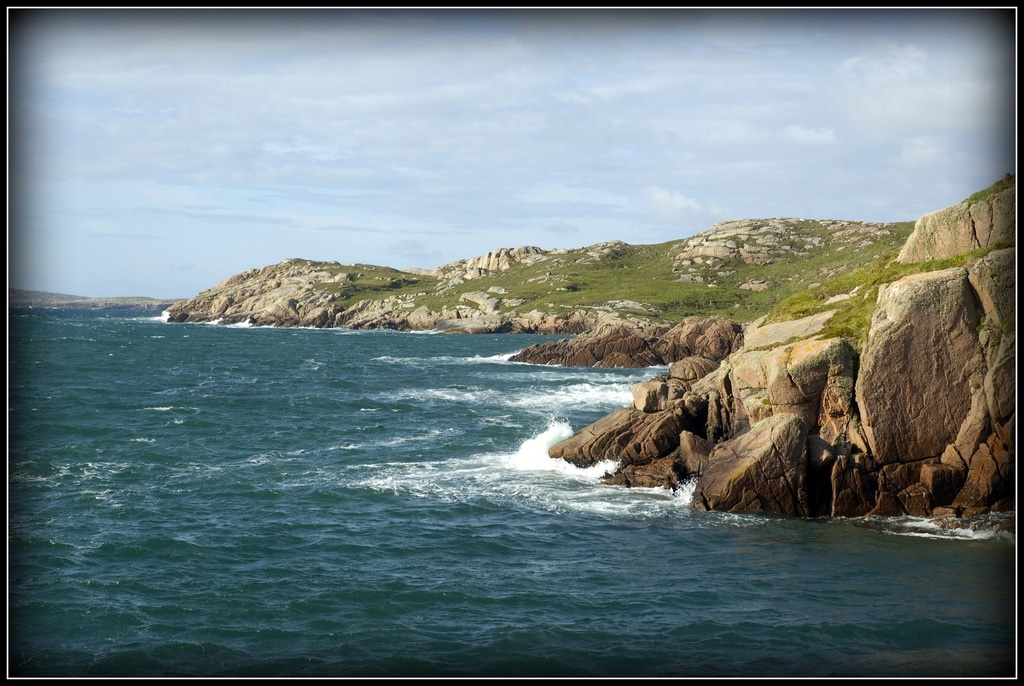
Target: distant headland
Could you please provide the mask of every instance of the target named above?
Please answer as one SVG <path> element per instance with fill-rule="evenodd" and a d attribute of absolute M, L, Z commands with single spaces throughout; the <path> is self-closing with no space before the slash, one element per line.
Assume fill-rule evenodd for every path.
<path fill-rule="evenodd" d="M 66 294 L 8 288 L 8 308 L 82 309 L 86 310 L 103 309 L 126 309 L 162 312 L 178 301 L 174 299 L 158 299 L 147 297 L 109 297 L 97 298 Z"/>

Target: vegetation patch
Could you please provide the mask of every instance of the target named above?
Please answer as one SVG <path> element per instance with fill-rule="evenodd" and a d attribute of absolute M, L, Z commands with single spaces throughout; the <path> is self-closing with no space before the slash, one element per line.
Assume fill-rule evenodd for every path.
<path fill-rule="evenodd" d="M 969 269 L 974 262 L 993 251 L 1008 246 L 991 246 L 946 259 L 907 264 L 902 264 L 895 261 L 899 251 L 881 255 L 868 264 L 851 270 L 814 287 L 781 300 L 769 312 L 764 323 L 790 321 L 831 309 L 837 310 L 821 332 L 824 338 L 841 337 L 852 339 L 860 352 L 866 342 L 878 293 L 879 287 L 913 274 L 941 270 L 959 266 Z M 843 294 L 851 297 L 836 301 L 832 299 Z"/>
<path fill-rule="evenodd" d="M 989 198 L 997 195 L 1007 189 L 1015 187 L 1015 175 L 1006 174 L 1003 179 L 988 188 L 973 194 L 963 202 L 969 205 Z"/>

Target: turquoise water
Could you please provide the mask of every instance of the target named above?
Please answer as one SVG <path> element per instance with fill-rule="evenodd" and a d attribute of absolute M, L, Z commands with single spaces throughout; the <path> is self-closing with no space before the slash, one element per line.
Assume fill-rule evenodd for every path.
<path fill-rule="evenodd" d="M 699 512 L 688 507 L 688 492 L 603 486 L 598 479 L 608 465 L 584 471 L 547 457 L 547 446 L 630 401 L 630 384 L 665 371 L 576 369 L 509 363 L 507 357 L 544 336 L 467 336 L 167 324 L 159 317 L 30 311 L 9 312 L 8 667 L 10 676 L 1008 676 L 1016 674 L 1016 539 L 1004 533 L 944 531 L 919 520 L 806 520 Z"/>

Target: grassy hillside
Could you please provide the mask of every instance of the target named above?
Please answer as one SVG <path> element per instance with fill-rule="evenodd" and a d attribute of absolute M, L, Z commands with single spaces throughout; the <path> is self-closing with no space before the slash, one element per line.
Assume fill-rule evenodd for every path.
<path fill-rule="evenodd" d="M 688 261 L 677 259 L 680 253 L 703 238 L 714 237 L 714 229 L 687 240 L 648 245 L 631 245 L 615 242 L 573 249 L 544 251 L 542 261 L 512 264 L 509 268 L 471 279 L 449 278 L 404 272 L 382 266 L 296 261 L 330 274 L 334 280 L 318 282 L 313 289 L 329 296 L 329 305 L 347 307 L 363 299 L 393 298 L 409 301 L 411 306 L 425 306 L 434 311 L 459 306 L 462 294 L 481 291 L 502 299 L 500 312 L 540 310 L 555 313 L 579 309 L 614 310 L 619 313 L 674 323 L 689 315 L 720 315 L 747 322 L 769 313 L 779 301 L 818 288 L 842 274 L 888 259 L 897 252 L 913 229 L 913 222 L 885 224 L 880 237 L 848 244 L 836 240 L 835 222 L 806 220 L 772 220 L 785 229 L 785 239 L 772 247 L 766 263 L 746 263 L 737 255 Z M 747 223 L 756 230 L 758 221 Z"/>

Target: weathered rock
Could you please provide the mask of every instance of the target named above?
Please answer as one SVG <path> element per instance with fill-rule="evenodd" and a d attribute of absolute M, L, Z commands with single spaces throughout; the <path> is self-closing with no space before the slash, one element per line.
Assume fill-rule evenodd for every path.
<path fill-rule="evenodd" d="M 673 455 L 668 457 L 660 458 L 641 464 L 629 464 L 613 474 L 606 475 L 603 481 L 610 485 L 619 485 L 629 487 L 658 488 L 674 489 L 677 484 L 685 477 L 685 473 Z"/>
<path fill-rule="evenodd" d="M 669 368 L 669 376 L 673 379 L 680 380 L 688 388 L 701 379 L 714 372 L 718 369 L 720 362 L 717 360 L 699 356 L 689 356 L 673 362 Z"/>
<path fill-rule="evenodd" d="M 653 345 L 664 365 L 691 357 L 702 357 L 714 361 L 720 361 L 743 346 L 743 327 L 735 321 L 721 317 L 692 317 L 686 318 L 663 334 Z"/>
<path fill-rule="evenodd" d="M 682 409 L 647 414 L 629 407 L 616 411 L 579 431 L 571 437 L 551 447 L 548 454 L 553 458 L 563 459 L 577 466 L 588 467 L 605 460 L 618 460 L 624 466 L 632 464 L 643 464 L 668 455 L 679 447 L 679 435 L 685 429 L 691 429 L 688 416 Z"/>
<path fill-rule="evenodd" d="M 743 334 L 743 346 L 748 349 L 774 348 L 796 339 L 811 338 L 823 328 L 835 313 L 835 310 L 829 310 L 796 320 L 766 324 L 760 320 L 745 327 Z"/>
<path fill-rule="evenodd" d="M 460 296 L 460 301 L 466 301 L 471 302 L 477 305 L 481 312 L 490 314 L 496 312 L 499 308 L 501 304 L 501 300 L 487 295 L 486 293 L 479 291 L 464 293 Z"/>
<path fill-rule="evenodd" d="M 687 388 L 682 382 L 675 382 L 671 379 L 667 380 L 658 380 L 644 382 L 638 382 L 631 387 L 634 408 L 642 412 L 649 413 L 667 410 L 680 402 L 684 396 Z"/>
<path fill-rule="evenodd" d="M 730 398 L 728 435 L 739 435 L 751 425 L 775 414 L 794 413 L 802 418 L 812 433 L 819 434 L 830 442 L 850 440 L 850 436 L 855 433 L 853 392 L 856 364 L 856 351 L 848 340 L 837 338 L 824 340 L 812 338 L 766 350 L 743 350 L 733 355 L 722 365 L 719 377 L 719 396 Z"/>
<path fill-rule="evenodd" d="M 502 318 L 492 315 L 487 315 L 478 317 L 459 317 L 438 319 L 435 323 L 433 330 L 443 333 L 477 334 L 494 333 L 504 333 L 508 325 Z"/>
<path fill-rule="evenodd" d="M 510 361 L 537 364 L 551 364 L 567 366 L 612 367 L 634 368 L 663 365 L 694 355 L 718 361 L 742 345 L 742 329 L 736 322 L 718 317 L 703 318 L 690 317 L 674 327 L 644 326 L 617 321 L 602 323 L 574 338 L 529 346 L 512 357 Z"/>
<path fill-rule="evenodd" d="M 849 455 L 838 456 L 833 466 L 831 477 L 831 485 L 832 501 L 829 514 L 834 517 L 854 517 L 866 515 L 873 507 L 875 502 L 875 491 L 873 482 L 868 476 L 857 456 Z"/>
<path fill-rule="evenodd" d="M 1016 191 L 1015 185 L 975 203 L 963 202 L 923 216 L 917 221 L 914 231 L 906 242 L 897 259 L 900 263 L 910 263 L 947 258 L 966 253 L 978 248 L 1013 244 L 1015 237 L 1015 221 Z"/>
<path fill-rule="evenodd" d="M 941 456 L 947 445 L 954 442 L 972 407 L 971 389 L 982 386 L 983 360 L 977 338 L 978 314 L 964 268 L 953 268 L 910 276 L 880 288 L 867 344 L 862 355 L 856 390 L 862 425 L 872 454 L 879 463 L 914 461 Z"/>
<path fill-rule="evenodd" d="M 662 358 L 652 346 L 652 340 L 664 332 L 665 328 L 641 329 L 633 325 L 608 323 L 600 325 L 576 338 L 529 346 L 509 359 L 513 362 L 525 362 L 533 364 L 553 364 L 567 366 L 606 367 L 626 367 L 631 368 L 655 366 L 663 363 Z"/>
<path fill-rule="evenodd" d="M 1015 248 L 1007 248 L 989 253 L 972 264 L 968 273 L 969 280 L 980 302 L 986 325 L 991 329 L 1001 330 L 1004 326 L 1008 328 L 1013 325 L 1015 313 Z"/>
<path fill-rule="evenodd" d="M 930 494 L 933 503 L 952 503 L 963 481 L 963 472 L 945 464 L 928 463 L 921 466 L 920 475 L 920 480 Z"/>
<path fill-rule="evenodd" d="M 691 431 L 683 430 L 679 437 L 679 445 L 675 458 L 676 463 L 681 466 L 682 478 L 702 475 L 707 468 L 714 448 L 714 444 Z"/>
<path fill-rule="evenodd" d="M 807 426 L 797 415 L 779 414 L 759 422 L 743 435 L 718 444 L 711 454 L 708 465 L 696 484 L 692 505 L 697 509 L 743 513 L 770 512 L 796 516 L 808 516 L 809 504 L 805 483 L 807 468 Z"/>
<path fill-rule="evenodd" d="M 970 459 L 965 484 L 953 501 L 952 506 L 965 509 L 978 508 L 986 510 L 993 504 L 1008 496 L 1013 497 L 1013 489 L 1015 465 L 1015 456 L 1008 445 L 1001 440 L 997 434 L 993 433 L 987 442 L 980 445 Z"/>

